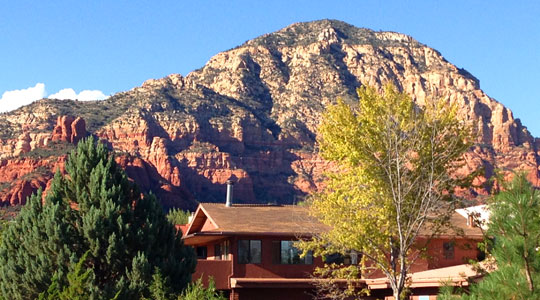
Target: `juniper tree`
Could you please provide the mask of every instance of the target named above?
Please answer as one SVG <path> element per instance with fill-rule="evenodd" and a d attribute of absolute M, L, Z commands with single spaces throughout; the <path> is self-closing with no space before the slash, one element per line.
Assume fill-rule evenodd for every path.
<path fill-rule="evenodd" d="M 57 279 L 58 289 L 62 290 L 68 283 L 67 274 L 75 269 L 78 261 L 88 252 L 84 265 L 92 274 L 91 284 L 85 287 L 95 299 L 111 298 L 118 294 L 118 299 L 132 299 L 148 295 L 153 271 L 158 270 L 173 292 L 180 292 L 190 281 L 196 262 L 192 249 L 184 246 L 173 225 L 169 222 L 156 198 L 152 195 L 142 195 L 135 184 L 130 181 L 104 145 L 90 138 L 80 142 L 75 150 L 71 152 L 65 165 L 66 177 L 57 172 L 42 204 L 42 192 L 31 196 L 15 221 L 8 228 L 0 247 L 0 290 L 6 299 L 32 299 L 47 290 L 54 275 Z"/>

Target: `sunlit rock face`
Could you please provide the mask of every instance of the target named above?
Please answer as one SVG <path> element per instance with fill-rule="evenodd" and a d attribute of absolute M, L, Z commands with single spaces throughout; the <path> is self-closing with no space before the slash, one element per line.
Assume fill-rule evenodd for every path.
<path fill-rule="evenodd" d="M 53 100 L 45 99 L 7 114 L 0 115 L 0 200 L 3 204 L 24 203 L 26 195 L 39 187 L 45 187 L 67 152 L 82 137 L 92 135 L 106 142 L 116 153 L 116 160 L 145 193 L 151 191 L 159 197 L 165 206 L 194 207 L 198 201 L 224 201 L 226 180 L 235 178 L 235 201 L 250 203 L 295 203 L 324 185 L 323 172 L 333 167 L 317 155 L 315 139 L 317 127 L 324 107 L 340 98 L 351 103 L 357 100 L 356 89 L 362 85 L 371 85 L 380 88 L 389 81 L 410 95 L 420 106 L 433 97 L 457 103 L 460 118 L 471 125 L 476 135 L 476 144 L 466 155 L 467 164 L 459 172 L 466 175 L 480 168 L 486 169 L 485 175 L 474 180 L 480 186 L 463 194 L 478 201 L 490 191 L 484 184 L 496 169 L 526 171 L 532 183 L 539 184 L 539 139 L 533 138 L 511 111 L 482 91 L 478 80 L 466 71 L 451 64 L 437 51 L 424 45 L 404 34 L 357 28 L 339 21 L 324 20 L 294 24 L 279 31 L 253 39 L 240 46 L 213 56 L 205 66 L 185 76 L 173 74 L 161 79 L 152 79 L 129 91 L 117 94 L 104 101 L 86 102 Z"/>

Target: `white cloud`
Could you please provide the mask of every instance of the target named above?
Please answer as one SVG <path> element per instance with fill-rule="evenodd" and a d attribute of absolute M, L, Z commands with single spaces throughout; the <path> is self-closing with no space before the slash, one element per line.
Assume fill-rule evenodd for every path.
<path fill-rule="evenodd" d="M 3 93 L 0 99 L 0 112 L 5 112 L 13 110 L 25 105 L 29 104 L 36 100 L 44 98 L 47 94 L 45 88 L 45 84 L 41 83 L 37 83 L 34 87 L 30 87 L 26 89 L 7 91 Z"/>
<path fill-rule="evenodd" d="M 54 94 L 48 96 L 47 98 L 64 100 L 68 99 L 85 101 L 92 100 L 102 100 L 108 98 L 102 91 L 98 90 L 83 90 L 78 94 L 71 88 L 67 88 L 61 90 Z"/>
<path fill-rule="evenodd" d="M 83 90 L 77 94 L 72 88 L 63 89 L 51 95 L 47 96 L 44 83 L 37 83 L 34 87 L 30 87 L 26 89 L 7 91 L 3 93 L 0 99 L 0 112 L 5 112 L 17 109 L 22 106 L 27 105 L 37 100 L 44 98 L 52 98 L 62 100 L 70 99 L 83 101 L 94 100 L 103 100 L 109 97 L 99 90 Z"/>

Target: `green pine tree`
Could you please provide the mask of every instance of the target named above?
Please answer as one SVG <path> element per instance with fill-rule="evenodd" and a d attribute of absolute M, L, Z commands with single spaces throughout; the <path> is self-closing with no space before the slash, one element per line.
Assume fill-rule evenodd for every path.
<path fill-rule="evenodd" d="M 187 224 L 191 213 L 189 211 L 185 211 L 178 208 L 171 208 L 167 214 L 167 218 L 171 223 L 180 225 Z"/>
<path fill-rule="evenodd" d="M 170 292 L 167 287 L 168 285 L 165 281 L 159 270 L 156 270 L 153 276 L 152 282 L 150 286 L 150 299 L 153 300 L 169 300 L 173 298 L 174 296 L 170 294 Z"/>
<path fill-rule="evenodd" d="M 214 279 L 210 276 L 208 286 L 209 287 L 205 288 L 202 282 L 201 278 L 190 284 L 185 290 L 178 298 L 178 300 L 225 300 L 226 298 L 215 288 L 215 284 Z"/>
<path fill-rule="evenodd" d="M 6 230 L 7 226 L 7 221 L 0 219 L 0 244 L 2 240 L 3 232 Z"/>
<path fill-rule="evenodd" d="M 62 291 L 59 290 L 58 277 L 56 273 L 53 277 L 52 282 L 47 291 L 43 292 L 39 295 L 39 300 L 83 300 L 90 299 L 94 294 L 87 288 L 91 286 L 94 278 L 93 273 L 91 268 L 86 268 L 85 265 L 90 251 L 87 251 L 75 266 L 73 270 L 67 274 L 68 285 L 64 287 Z"/>
<path fill-rule="evenodd" d="M 184 246 L 173 225 L 169 222 L 156 198 L 152 195 L 141 195 L 136 185 L 129 181 L 126 175 L 116 164 L 112 156 L 103 144 L 88 139 L 80 142 L 75 150 L 69 156 L 65 166 L 66 177 L 56 173 L 43 205 L 41 191 L 32 196 L 15 221 L 8 228 L 0 247 L 0 291 L 6 299 L 31 299 L 48 290 L 52 282 L 52 274 L 56 274 L 59 291 L 70 285 L 68 275 L 87 251 L 88 255 L 84 262 L 85 269 L 91 270 L 92 280 L 84 280 L 86 291 L 90 293 L 89 299 L 102 299 L 106 298 L 133 299 L 148 295 L 154 269 L 159 270 L 172 292 L 177 293 L 184 289 L 190 281 L 196 262 L 192 249 Z"/>
<path fill-rule="evenodd" d="M 492 199 L 489 206 L 491 211 L 488 234 L 493 237 L 492 254 L 497 266 L 496 270 L 486 275 L 482 281 L 472 286 L 468 294 L 457 296 L 452 294 L 449 288 L 445 288 L 438 298 L 442 300 L 459 299 L 469 299 L 473 300 L 484 299 L 502 300 L 511 299 L 540 299 L 540 193 L 526 178 L 525 174 L 517 174 L 511 182 L 505 184 L 504 190 Z"/>

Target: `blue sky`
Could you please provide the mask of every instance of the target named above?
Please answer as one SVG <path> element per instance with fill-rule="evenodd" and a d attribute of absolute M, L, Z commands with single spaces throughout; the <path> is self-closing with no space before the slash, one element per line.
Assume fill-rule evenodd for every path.
<path fill-rule="evenodd" d="M 539 105 L 540 69 L 540 1 L 459 0 L 449 1 L 396 1 L 384 0 L 328 1 L 233 1 L 135 1 L 53 1 L 2 0 L 0 13 L 0 95 L 7 96 L 0 101 L 0 110 L 8 110 L 8 98 L 17 105 L 25 101 L 17 96 L 36 94 L 85 98 L 100 97 L 133 88 L 149 78 L 160 78 L 172 73 L 186 74 L 204 65 L 211 56 L 240 44 L 259 35 L 277 30 L 292 23 L 328 18 L 342 20 L 358 27 L 401 32 L 412 36 L 419 41 L 440 51 L 445 58 L 459 67 L 465 68 L 480 80 L 481 88 L 489 95 L 511 108 L 535 136 L 540 137 Z M 9 91 L 30 89 L 23 93 Z"/>

